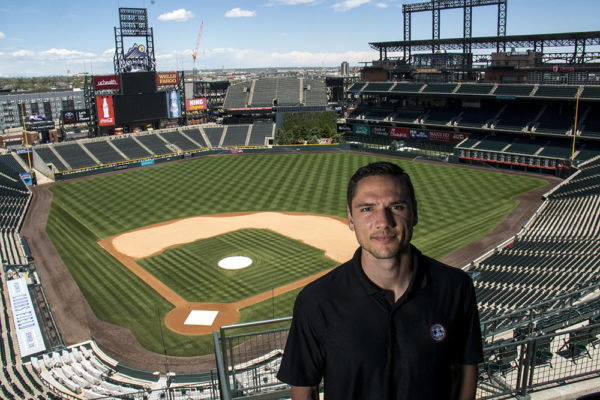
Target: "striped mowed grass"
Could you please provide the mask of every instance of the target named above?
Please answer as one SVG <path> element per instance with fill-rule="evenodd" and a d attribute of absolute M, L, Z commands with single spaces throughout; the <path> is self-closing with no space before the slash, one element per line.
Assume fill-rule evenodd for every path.
<path fill-rule="evenodd" d="M 348 180 L 357 167 L 386 157 L 348 153 L 325 154 L 285 154 L 207 157 L 58 184 L 52 187 L 54 196 L 47 227 L 47 232 L 97 317 L 130 329 L 145 348 L 162 354 L 161 325 L 168 354 L 184 356 L 212 353 L 211 338 L 179 335 L 167 330 L 162 319 L 172 306 L 97 245 L 98 241 L 120 233 L 158 223 L 192 216 L 234 212 L 291 211 L 346 217 L 345 191 Z M 305 276 L 332 266 L 331 260 L 324 258 L 321 250 L 301 248 L 299 243 L 268 231 L 248 230 L 211 239 L 213 244 L 194 243 L 169 250 L 155 259 L 146 259 L 141 263 L 189 301 L 211 301 L 216 298 L 229 299 L 281 285 L 294 276 Z M 413 242 L 429 256 L 441 257 L 492 231 L 517 204 L 513 197 L 546 184 L 542 179 L 433 164 L 394 160 L 408 171 L 413 181 L 419 205 L 419 223 L 415 230 Z M 228 246 L 241 246 L 250 251 L 274 258 L 278 273 L 258 268 L 238 271 L 216 272 L 217 266 L 201 265 L 201 260 L 221 257 L 216 254 L 204 254 L 218 245 L 226 254 Z M 290 315 L 297 290 L 242 310 L 241 321 L 248 321 Z M 200 272 L 190 280 L 192 269 Z"/>

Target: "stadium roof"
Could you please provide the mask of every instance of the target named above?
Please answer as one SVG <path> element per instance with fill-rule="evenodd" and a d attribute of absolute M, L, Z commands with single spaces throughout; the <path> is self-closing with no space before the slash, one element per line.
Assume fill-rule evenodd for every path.
<path fill-rule="evenodd" d="M 465 38 L 432 39 L 401 41 L 375 42 L 369 43 L 370 47 L 381 52 L 394 51 L 402 51 L 408 47 L 412 51 L 421 51 L 430 50 L 433 48 L 443 50 L 462 50 L 465 46 L 469 46 L 473 49 L 514 48 L 531 48 L 535 50 L 540 51 L 548 47 L 589 46 L 595 46 L 600 45 L 600 31 L 590 31 L 586 32 L 555 33 L 547 34 L 539 34 L 504 36 L 496 36 Z"/>

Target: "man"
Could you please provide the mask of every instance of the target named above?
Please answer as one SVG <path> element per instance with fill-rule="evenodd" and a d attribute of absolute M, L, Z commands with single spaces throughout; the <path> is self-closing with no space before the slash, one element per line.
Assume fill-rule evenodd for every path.
<path fill-rule="evenodd" d="M 318 399 L 317 387 L 323 377 L 325 400 L 407 399 L 413 400 L 474 399 L 477 379 L 477 364 L 482 362 L 481 335 L 473 285 L 467 274 L 460 270 L 447 266 L 421 254 L 410 242 L 418 218 L 416 197 L 409 176 L 397 165 L 386 162 L 377 162 L 358 169 L 349 182 L 347 211 L 349 228 L 354 231 L 360 246 L 351 260 L 305 287 L 297 297 L 292 324 L 278 376 L 280 380 L 291 385 L 292 400 Z"/>

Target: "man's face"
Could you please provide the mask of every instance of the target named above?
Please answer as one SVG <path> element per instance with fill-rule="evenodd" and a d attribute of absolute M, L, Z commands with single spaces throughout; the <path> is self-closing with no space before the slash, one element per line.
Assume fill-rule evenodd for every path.
<path fill-rule="evenodd" d="M 357 239 L 363 250 L 367 252 L 368 256 L 378 259 L 388 259 L 393 258 L 408 248 L 412 237 L 413 228 L 417 220 L 417 214 L 416 205 L 412 203 L 407 186 L 402 179 L 387 175 L 368 176 L 360 180 L 357 185 L 355 194 L 348 212 L 348 220 L 350 229 L 355 232 Z"/>

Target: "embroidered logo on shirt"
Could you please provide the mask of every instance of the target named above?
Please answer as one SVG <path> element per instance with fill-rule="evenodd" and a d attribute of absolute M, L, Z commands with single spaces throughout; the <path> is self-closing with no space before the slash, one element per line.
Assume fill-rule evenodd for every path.
<path fill-rule="evenodd" d="M 444 341 L 447 335 L 447 333 L 446 328 L 441 324 L 437 323 L 433 325 L 432 325 L 430 329 L 430 335 L 433 341 L 440 343 Z"/>

